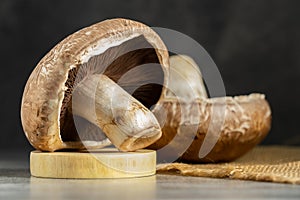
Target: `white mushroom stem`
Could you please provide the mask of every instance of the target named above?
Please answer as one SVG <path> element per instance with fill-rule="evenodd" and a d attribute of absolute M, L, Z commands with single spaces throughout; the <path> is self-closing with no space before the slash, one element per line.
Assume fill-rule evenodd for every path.
<path fill-rule="evenodd" d="M 198 66 L 192 58 L 188 56 L 184 55 L 174 55 L 170 57 L 170 72 L 168 89 L 166 97 L 175 97 L 185 102 L 193 102 L 197 99 L 206 99 L 208 98 L 204 83 L 203 81 L 201 72 Z"/>
<path fill-rule="evenodd" d="M 101 74 L 96 75 L 92 75 L 86 78 L 77 85 L 72 95 L 72 110 L 74 114 L 82 117 L 101 128 L 102 130 L 116 147 L 122 151 L 132 151 L 146 147 L 153 143 L 161 137 L 161 129 L 157 120 L 150 110 L 149 110 L 129 94 L 113 81 L 106 76 Z"/>

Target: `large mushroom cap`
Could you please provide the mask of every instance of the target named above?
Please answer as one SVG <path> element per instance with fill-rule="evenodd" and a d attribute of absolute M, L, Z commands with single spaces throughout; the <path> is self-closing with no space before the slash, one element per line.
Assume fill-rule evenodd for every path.
<path fill-rule="evenodd" d="M 83 144 L 77 134 L 72 113 L 71 96 L 74 88 L 74 84 L 84 79 L 87 75 L 100 74 L 104 74 L 116 82 L 125 74 L 137 66 L 148 64 L 147 65 L 159 66 L 155 76 L 160 78 L 162 84 L 147 84 L 135 90 L 133 96 L 149 108 L 158 101 L 164 89 L 162 85 L 167 85 L 165 78 L 168 72 L 168 53 L 165 46 L 159 37 L 152 29 L 141 23 L 125 19 L 111 19 L 96 24 L 78 31 L 66 38 L 54 47 L 38 64 L 30 76 L 25 87 L 21 107 L 21 118 L 24 131 L 31 144 L 37 149 L 48 151 L 52 151 L 65 148 L 82 148 Z M 144 77 L 152 77 L 142 71 L 138 71 L 134 73 L 135 78 L 127 78 L 130 82 L 123 81 L 124 89 L 129 89 Z M 90 132 L 97 132 L 99 128 L 86 121 L 87 130 Z M 81 138 L 87 138 L 87 141 L 97 141 L 97 139 L 86 136 L 81 136 Z M 153 96 L 151 98 L 145 98 L 145 91 Z M 90 145 L 98 146 L 97 142 Z M 99 135 L 98 140 L 100 143 L 103 138 L 99 139 Z"/>

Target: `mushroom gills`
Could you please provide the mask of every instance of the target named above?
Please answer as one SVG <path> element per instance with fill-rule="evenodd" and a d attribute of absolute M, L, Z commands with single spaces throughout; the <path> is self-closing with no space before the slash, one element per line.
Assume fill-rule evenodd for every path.
<path fill-rule="evenodd" d="M 92 78 L 98 83 L 97 75 L 103 74 L 100 79 L 104 79 L 111 84 L 107 88 L 114 88 L 117 84 L 133 97 L 137 99 L 144 107 L 150 109 L 158 100 L 161 96 L 164 78 L 164 73 L 160 64 L 156 50 L 143 36 L 139 36 L 124 42 L 120 45 L 111 47 L 101 54 L 92 57 L 85 63 L 69 71 L 68 80 L 65 84 L 66 88 L 67 88 L 61 111 L 60 124 L 61 122 L 61 137 L 64 142 L 78 141 L 87 144 L 93 144 L 86 141 L 97 141 L 102 142 L 105 138 L 107 133 L 103 129 L 94 119 L 90 120 L 87 116 L 83 117 L 77 114 L 73 111 L 74 107 L 74 98 L 72 106 L 72 99 L 74 95 L 74 89 L 83 84 L 82 81 L 85 80 L 91 81 Z M 122 100 L 115 96 L 115 104 L 120 103 Z M 89 92 L 95 92 L 96 88 L 95 83 Z M 104 93 L 98 98 L 106 98 Z M 93 145 L 88 145 L 87 148 L 93 148 Z M 113 80 L 113 82 L 107 80 L 107 78 Z M 135 148 L 137 148 L 138 144 L 134 144 Z M 107 92 L 111 93 L 114 91 L 110 90 Z M 148 142 L 152 141 L 148 137 Z M 106 78 L 102 78 L 104 74 Z M 130 135 L 131 128 L 128 133 Z M 109 143 L 104 144 L 109 145 Z"/>

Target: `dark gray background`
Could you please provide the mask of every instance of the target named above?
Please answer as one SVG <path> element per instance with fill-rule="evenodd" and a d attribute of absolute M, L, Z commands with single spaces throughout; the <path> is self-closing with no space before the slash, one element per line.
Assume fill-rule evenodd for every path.
<path fill-rule="evenodd" d="M 1 73 L 0 84 L 1 96 L 0 101 L 1 111 L 0 120 L 1 124 L 0 143 L 0 148 L 27 150 L 31 148 L 23 133 L 19 115 L 21 98 L 24 86 L 31 71 L 42 57 L 57 43 L 68 35 L 79 29 L 108 18 L 121 17 L 134 19 L 145 23 L 149 25 L 173 29 L 186 34 L 198 41 L 210 54 L 218 66 L 223 78 L 228 95 L 247 94 L 253 92 L 261 92 L 266 94 L 273 110 L 273 124 L 271 132 L 264 142 L 266 144 L 279 144 L 300 145 L 299 124 L 300 107 L 299 103 L 300 95 L 300 75 L 300 50 L 299 46 L 300 32 L 300 1 L 278 0 L 233 0 L 215 1 L 211 0 L 199 1 L 174 0 L 170 1 L 148 0 L 93 1 L 85 0 L 80 1 L 52 0 L 0 0 L 0 37 Z"/>

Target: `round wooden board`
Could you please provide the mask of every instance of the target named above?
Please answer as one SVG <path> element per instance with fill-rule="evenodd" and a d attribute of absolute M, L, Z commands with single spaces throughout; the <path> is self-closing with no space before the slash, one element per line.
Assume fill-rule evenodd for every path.
<path fill-rule="evenodd" d="M 32 151 L 30 157 L 30 167 L 31 175 L 36 177 L 51 178 L 83 178 L 87 179 L 100 178 L 121 178 L 140 177 L 154 175 L 156 172 L 156 152 L 151 150 L 141 150 L 134 152 L 120 152 L 116 149 L 109 148 L 87 152 L 50 152 Z"/>

